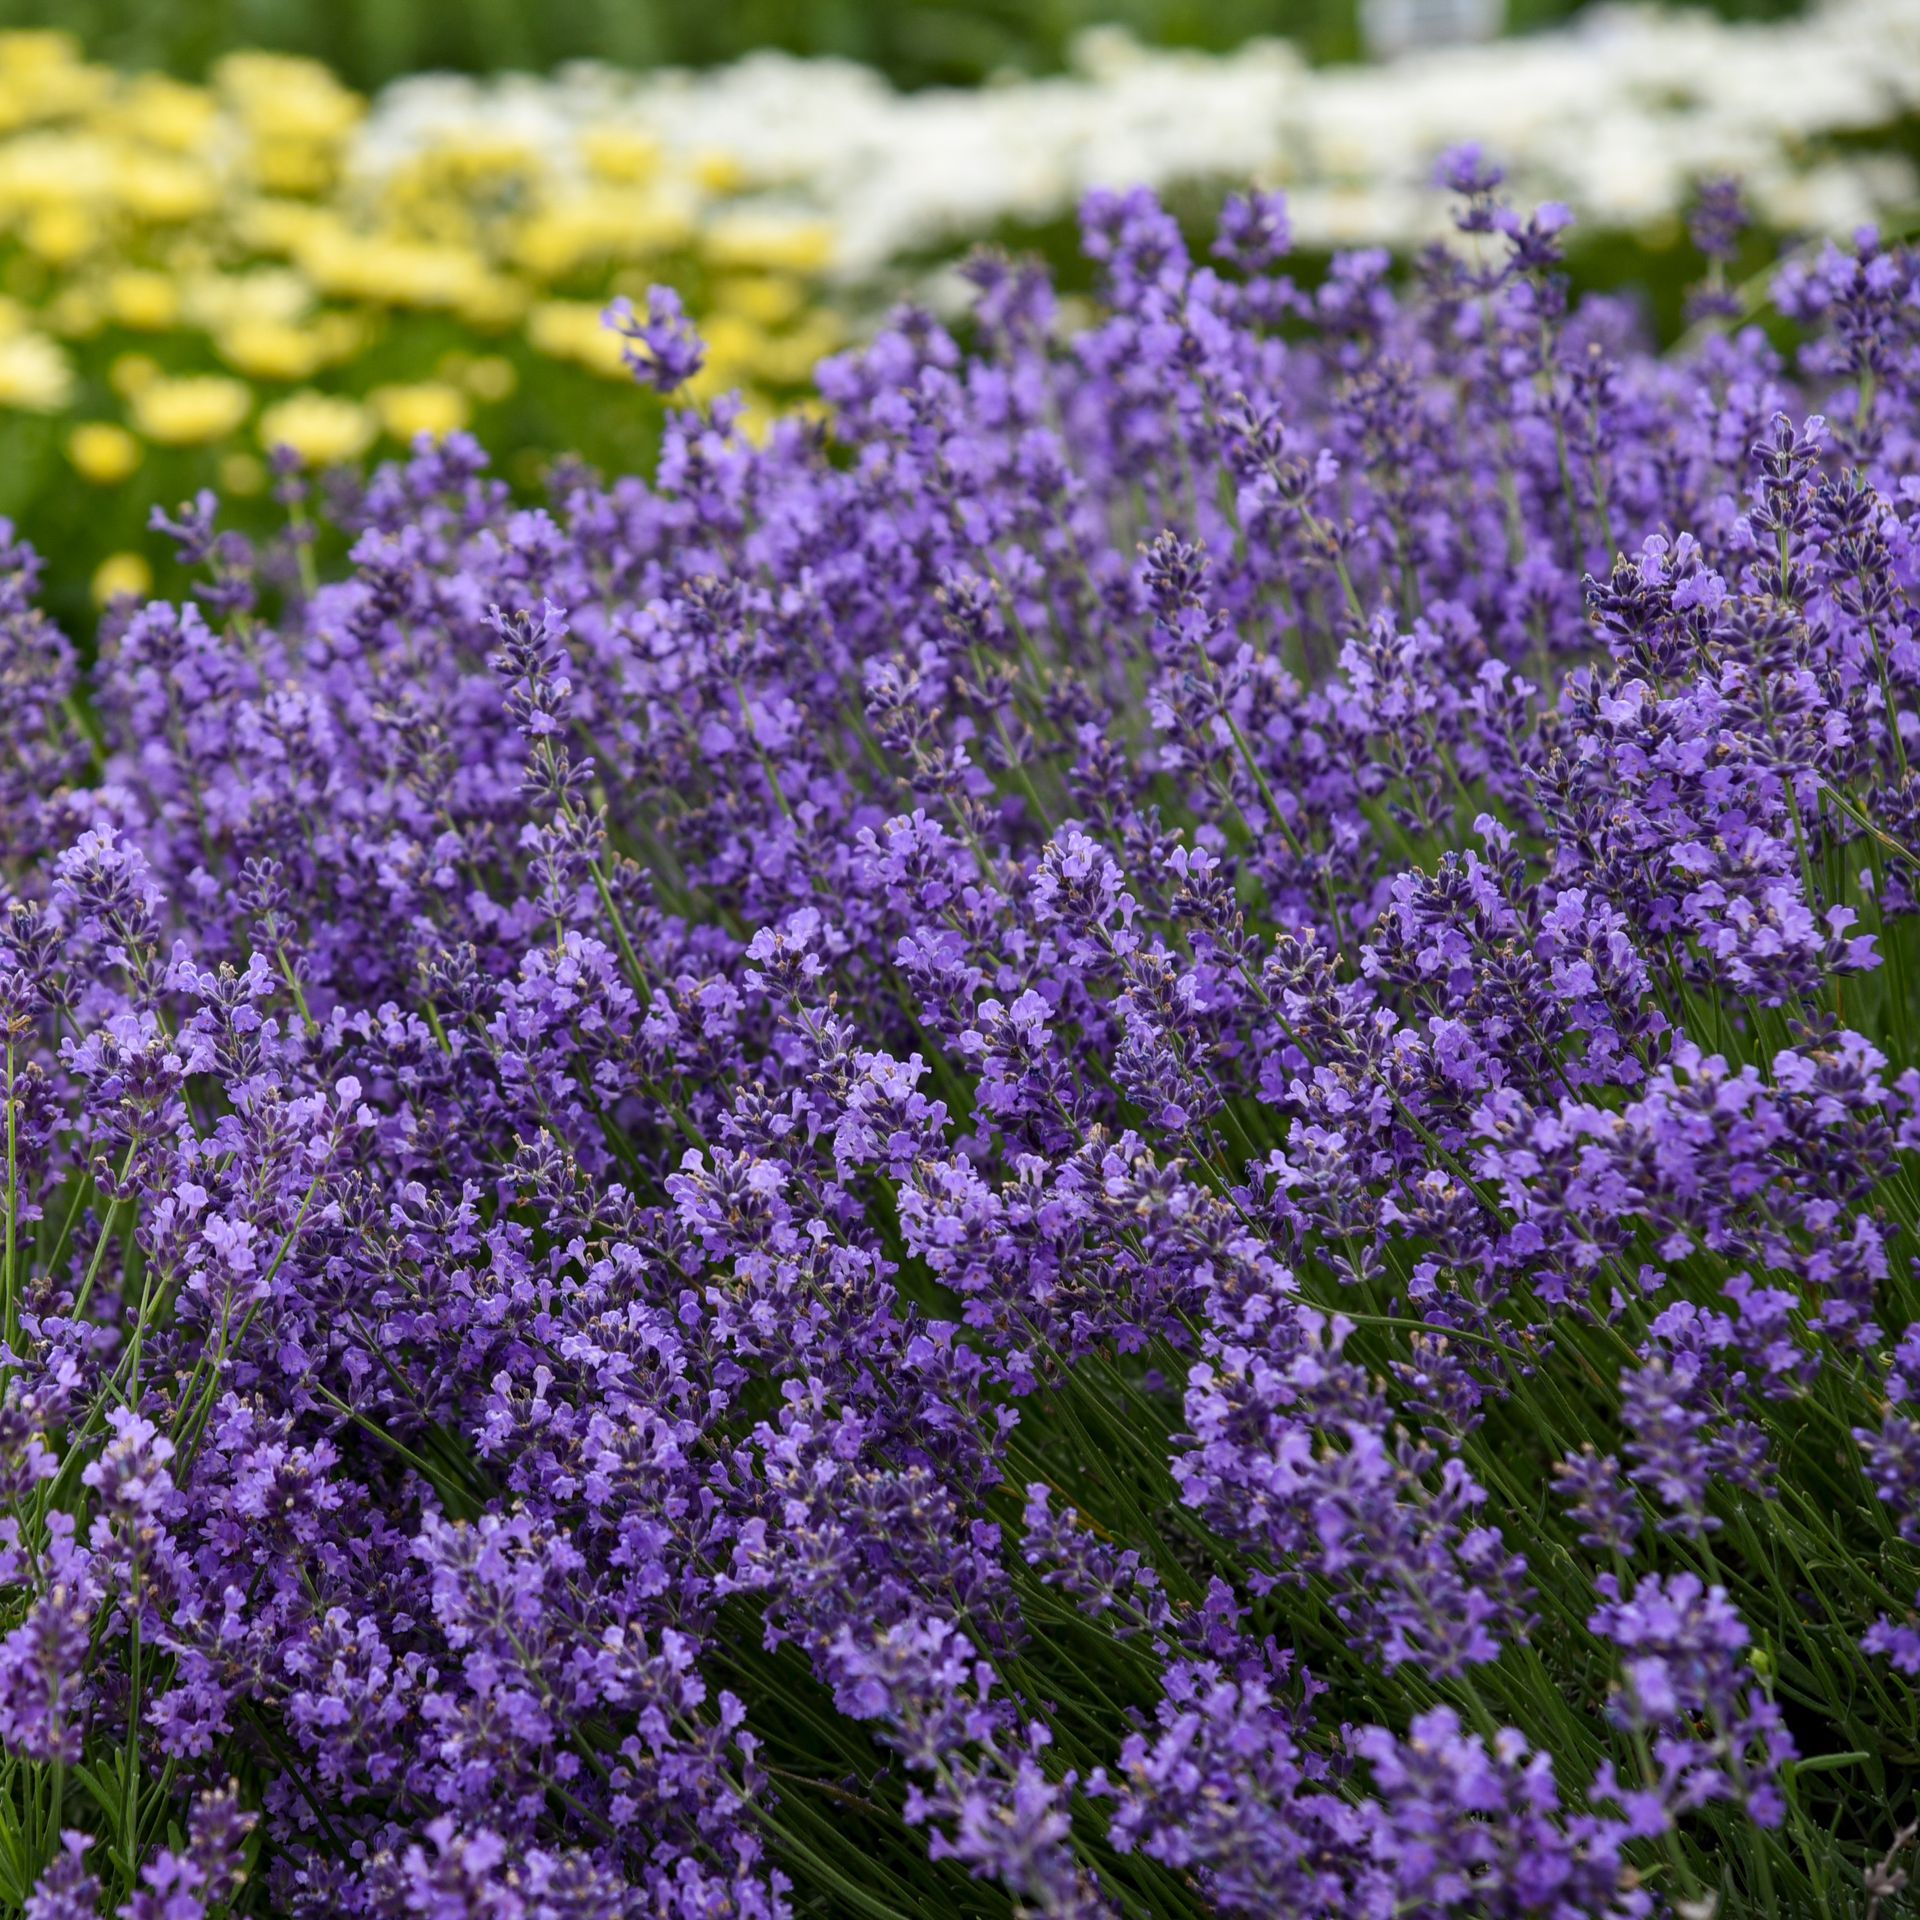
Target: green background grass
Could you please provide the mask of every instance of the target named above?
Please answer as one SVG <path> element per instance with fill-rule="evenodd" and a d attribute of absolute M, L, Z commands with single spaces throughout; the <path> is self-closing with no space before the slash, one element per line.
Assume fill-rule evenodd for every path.
<path fill-rule="evenodd" d="M 631 66 L 722 63 L 761 46 L 848 57 L 873 65 L 904 85 L 974 82 L 1007 67 L 1039 72 L 1059 66 L 1075 33 L 1096 22 L 1116 21 L 1152 42 L 1225 51 L 1256 35 L 1288 36 L 1316 59 L 1354 58 L 1361 51 L 1354 0 L 537 0 L 158 0 L 0 0 L 0 26 L 55 25 L 79 35 L 93 56 L 129 66 L 159 66 L 195 76 L 228 47 L 259 46 L 318 56 L 358 88 L 371 88 L 408 71 L 442 67 L 471 71 L 545 67 L 589 56 Z M 1509 29 L 1527 30 L 1572 14 L 1573 0 L 1506 0 Z M 1728 17 L 1775 17 L 1799 11 L 1796 0 L 1710 0 L 1710 10 Z"/>

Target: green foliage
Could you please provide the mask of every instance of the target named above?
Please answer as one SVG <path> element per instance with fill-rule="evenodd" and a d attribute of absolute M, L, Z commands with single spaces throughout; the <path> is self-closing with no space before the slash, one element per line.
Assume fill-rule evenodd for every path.
<path fill-rule="evenodd" d="M 721 63 L 762 47 L 860 60 L 906 85 L 974 83 L 1006 67 L 1041 72 L 1059 66 L 1074 35 L 1091 25 L 1112 21 L 1155 43 L 1225 51 L 1256 35 L 1284 36 L 1318 59 L 1351 59 L 1361 51 L 1354 0 L 716 0 L 697 6 L 678 0 L 474 0 L 453 7 L 430 0 L 0 0 L 0 27 L 57 26 L 79 35 L 98 58 L 198 75 L 221 52 L 237 46 L 260 46 L 319 57 L 358 87 L 373 87 L 406 72 L 438 67 L 470 71 L 541 68 L 585 56 L 633 66 Z M 1570 0 L 1508 0 L 1509 26 L 1524 31 L 1562 20 L 1576 10 Z M 1713 0 L 1709 10 L 1728 18 L 1776 18 L 1799 11 L 1793 0 Z"/>

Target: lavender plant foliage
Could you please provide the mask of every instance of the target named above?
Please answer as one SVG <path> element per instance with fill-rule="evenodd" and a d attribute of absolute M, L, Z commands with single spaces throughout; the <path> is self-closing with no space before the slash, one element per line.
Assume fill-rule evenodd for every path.
<path fill-rule="evenodd" d="M 1914 1789 L 1920 1496 L 1915 924 L 1920 848 L 1920 271 L 1874 237 L 1779 271 L 1775 332 L 1713 330 L 1660 358 L 1615 302 L 1569 303 L 1554 270 L 1561 212 L 1516 213 L 1480 156 L 1448 165 L 1464 238 L 1404 284 L 1372 253 L 1296 282 L 1279 200 L 1234 199 L 1203 264 L 1150 197 L 1096 194 L 1084 214 L 1104 304 L 1076 331 L 1034 268 L 983 257 L 965 338 L 915 310 L 818 374 L 830 416 L 747 441 L 730 406 L 673 415 L 653 481 L 565 476 L 544 508 L 517 504 L 466 439 L 422 448 L 337 506 L 351 557 L 304 590 L 195 503 L 170 520 L 194 593 L 110 614 L 89 667 L 34 609 L 34 556 L 0 554 L 0 1016 L 6 1053 L 0 1415 L 0 1901 L 27 1914 L 562 1917 L 1849 1914 L 1897 1879 Z M 646 378 L 677 385 L 700 353 L 672 301 L 617 316 Z M 1717 274 L 1739 222 L 1719 189 L 1702 232 Z"/>

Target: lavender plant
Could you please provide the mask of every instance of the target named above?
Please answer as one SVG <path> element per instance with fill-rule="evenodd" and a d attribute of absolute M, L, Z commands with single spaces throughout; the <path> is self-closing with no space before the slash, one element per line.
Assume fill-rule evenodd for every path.
<path fill-rule="evenodd" d="M 215 1916 L 1303 1916 L 1894 1914 L 1910 1870 L 1920 1671 L 1920 1060 L 1913 1038 L 1920 847 L 1920 260 L 1868 237 L 1778 275 L 1794 346 L 1705 317 L 1684 355 L 1649 356 L 1620 304 L 1565 302 L 1554 208 L 1516 214 L 1481 157 L 1449 163 L 1462 238 L 1403 285 L 1370 253 L 1296 285 L 1277 199 L 1234 199 L 1206 263 L 1148 196 L 1095 196 L 1084 217 L 1106 304 L 1069 331 L 1037 271 L 982 258 L 967 343 L 914 310 L 817 377 L 832 414 L 749 445 L 728 405 L 675 416 L 653 482 L 564 474 L 545 509 L 517 506 L 467 440 L 427 446 L 335 508 L 351 561 L 321 579 L 295 477 L 293 550 L 255 553 L 198 501 L 165 523 L 200 580 L 190 601 L 116 609 L 89 667 L 34 608 L 35 557 L 0 555 L 0 996 L 6 1096 L 0 1435 L 0 1900 L 38 1920 Z M 618 316 L 643 377 L 671 386 L 700 349 L 668 301 Z"/>

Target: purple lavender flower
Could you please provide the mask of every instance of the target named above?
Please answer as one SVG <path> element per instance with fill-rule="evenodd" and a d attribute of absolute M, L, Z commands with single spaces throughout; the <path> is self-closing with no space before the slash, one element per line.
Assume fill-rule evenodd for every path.
<path fill-rule="evenodd" d="M 100 1910 L 101 1888 L 97 1879 L 84 1862 L 91 1838 L 80 1831 L 68 1830 L 61 1833 L 61 1851 L 43 1872 L 23 1906 L 26 1920 L 96 1920 Z"/>
<path fill-rule="evenodd" d="M 1877 239 L 1783 267 L 1772 285 L 1805 344 L 1713 330 L 1661 357 L 1620 301 L 1572 297 L 1563 209 L 1514 209 L 1487 158 L 1445 163 L 1467 243 L 1401 273 L 1374 251 L 1292 280 L 1278 196 L 1235 197 L 1198 267 L 1179 221 L 1143 192 L 1091 195 L 1083 223 L 1100 305 L 1058 307 L 1041 269 L 983 256 L 971 328 L 907 307 L 816 377 L 834 422 L 748 437 L 731 403 L 667 415 L 648 476 L 561 471 L 535 505 L 456 436 L 334 498 L 298 593 L 202 499 L 165 518 L 193 591 L 107 616 L 96 646 L 70 646 L 33 607 L 38 562 L 0 532 L 0 1735 L 30 1813 L 14 1878 L 34 1913 L 611 1916 L 943 1911 L 1641 1915 L 1713 1886 L 1730 1914 L 1812 1894 L 1837 1913 L 1901 1830 L 1867 1783 L 1898 1776 L 1920 1509 L 1911 1155 L 1920 1144 L 1909 926 L 1920 906 L 1920 362 L 1914 257 Z M 702 364 L 676 298 L 613 312 L 639 375 L 671 392 Z"/>
<path fill-rule="evenodd" d="M 1595 1583 L 1603 1601 L 1589 1624 L 1625 1654 L 1615 1708 L 1631 1727 L 1654 1736 L 1652 1749 L 1659 1780 L 1647 1784 L 1658 1793 L 1668 1817 L 1724 1795 L 1734 1795 L 1761 1826 L 1778 1826 L 1786 1811 L 1776 1775 L 1797 1751 L 1779 1711 L 1740 1670 L 1751 1636 L 1720 1587 L 1707 1588 L 1695 1575 L 1643 1576 L 1629 1593 L 1609 1573 Z M 1687 1716 L 1705 1716 L 1704 1738 L 1690 1731 Z"/>
<path fill-rule="evenodd" d="M 1292 242 L 1285 196 L 1276 192 L 1254 191 L 1228 195 L 1222 206 L 1212 250 L 1213 255 L 1245 271 L 1257 271 L 1272 265 L 1290 251 Z"/>
<path fill-rule="evenodd" d="M 678 293 L 668 287 L 656 285 L 649 288 L 644 313 L 638 313 L 626 296 L 617 297 L 606 310 L 602 323 L 622 337 L 624 359 L 637 377 L 665 395 L 693 380 L 705 362 L 705 349 L 686 314 Z"/>
<path fill-rule="evenodd" d="M 1621 1917 L 1649 1912 L 1649 1902 L 1626 1858 L 1627 1829 L 1620 1821 L 1564 1812 L 1548 1755 L 1532 1751 L 1518 1730 L 1506 1727 L 1489 1741 L 1464 1730 L 1455 1711 L 1442 1706 L 1416 1717 L 1403 1741 L 1377 1726 L 1360 1731 L 1353 1744 L 1368 1766 L 1383 1811 L 1372 1849 L 1389 1874 L 1396 1911 L 1564 1912 Z"/>

